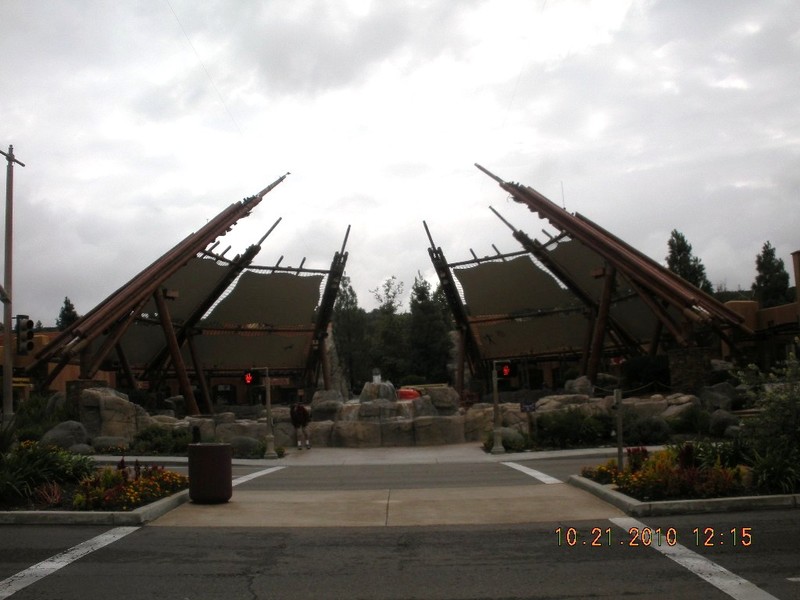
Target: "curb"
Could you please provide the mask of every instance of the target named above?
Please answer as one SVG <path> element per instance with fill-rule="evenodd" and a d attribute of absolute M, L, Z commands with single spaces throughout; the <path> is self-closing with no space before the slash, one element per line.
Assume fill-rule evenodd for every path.
<path fill-rule="evenodd" d="M 0 511 L 0 524 L 15 525 L 76 525 L 89 526 L 93 525 L 108 526 L 140 526 L 165 514 L 189 500 L 189 490 L 187 489 L 131 511 Z"/>
<path fill-rule="evenodd" d="M 685 500 L 674 500 L 645 502 L 634 499 L 615 490 L 611 486 L 598 483 L 578 475 L 571 475 L 568 481 L 569 484 L 589 492 L 606 502 L 622 510 L 628 515 L 642 517 L 697 514 L 716 512 L 727 512 L 769 509 L 793 509 L 800 508 L 800 495 L 795 494 L 737 497 Z"/>

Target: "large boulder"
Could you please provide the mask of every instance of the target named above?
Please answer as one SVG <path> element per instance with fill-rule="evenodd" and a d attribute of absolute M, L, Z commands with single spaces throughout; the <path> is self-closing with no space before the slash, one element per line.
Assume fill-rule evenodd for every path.
<path fill-rule="evenodd" d="M 129 401 L 127 396 L 110 388 L 89 388 L 82 391 L 79 400 L 79 411 L 80 419 L 91 437 L 99 436 L 120 437 L 130 440 L 140 431 L 157 423 L 147 413 L 142 407 Z"/>
<path fill-rule="evenodd" d="M 718 409 L 711 413 L 709 428 L 709 432 L 712 436 L 719 437 L 723 437 L 727 429 L 730 427 L 739 425 L 739 418 L 724 409 Z"/>
<path fill-rule="evenodd" d="M 460 405 L 460 398 L 457 391 L 453 388 L 448 386 L 420 386 L 415 388 L 424 396 L 429 397 L 431 403 L 439 415 L 452 415 L 458 413 Z"/>
<path fill-rule="evenodd" d="M 366 382 L 359 397 L 360 402 L 364 402 L 379 399 L 394 401 L 398 400 L 394 385 L 389 382 L 376 383 L 370 382 Z"/>
<path fill-rule="evenodd" d="M 184 419 L 187 424 L 190 431 L 195 435 L 195 429 L 196 427 L 201 442 L 213 442 L 216 438 L 216 427 L 214 419 L 206 417 L 187 417 Z"/>
<path fill-rule="evenodd" d="M 368 447 L 381 447 L 381 424 L 378 422 L 344 421 L 339 420 L 334 424 L 331 435 L 333 446 L 357 448 Z"/>
<path fill-rule="evenodd" d="M 314 393 L 311 404 L 312 421 L 335 421 L 340 410 L 343 404 L 343 399 L 341 393 L 335 390 L 319 390 Z"/>
<path fill-rule="evenodd" d="M 483 441 L 486 435 L 493 430 L 493 409 L 492 405 L 484 403 L 478 403 L 470 407 L 467 411 L 464 417 L 464 433 L 465 441 Z"/>
<path fill-rule="evenodd" d="M 361 421 L 366 421 L 379 422 L 386 418 L 397 416 L 398 410 L 395 402 L 383 399 L 364 401 L 359 405 L 358 415 L 357 419 Z"/>
<path fill-rule="evenodd" d="M 425 395 L 411 400 L 413 408 L 413 414 L 415 418 L 426 416 L 437 416 L 438 412 L 431 399 L 429 396 Z"/>
<path fill-rule="evenodd" d="M 415 443 L 415 432 L 413 420 L 400 418 L 395 418 L 381 422 L 381 430 L 380 434 L 381 440 L 381 445 L 385 447 L 392 447 L 413 446 Z"/>
<path fill-rule="evenodd" d="M 581 376 L 573 380 L 567 380 L 565 383 L 564 389 L 567 394 L 579 394 L 589 396 L 593 395 L 593 386 L 591 380 L 585 376 Z"/>
<path fill-rule="evenodd" d="M 414 420 L 414 427 L 416 444 L 424 446 L 465 443 L 464 426 L 464 416 L 452 416 L 420 417 Z"/>
<path fill-rule="evenodd" d="M 738 389 L 726 381 L 715 385 L 702 388 L 699 395 L 702 403 L 704 407 L 711 411 L 716 409 L 731 410 L 734 404 L 741 395 Z"/>
<path fill-rule="evenodd" d="M 335 421 L 314 421 L 308 425 L 308 433 L 312 446 L 326 447 L 331 445 L 331 438 L 334 422 Z"/>
<path fill-rule="evenodd" d="M 640 398 L 634 397 L 623 399 L 622 403 L 624 407 L 634 410 L 637 414 L 643 417 L 649 417 L 661 415 L 667 409 L 668 405 L 667 400 L 660 396 L 655 396 L 651 398 Z"/>
<path fill-rule="evenodd" d="M 554 410 L 560 410 L 565 409 L 571 406 L 579 406 L 587 403 L 590 399 L 588 395 L 584 394 L 561 394 L 559 395 L 551 395 L 540 398 L 536 403 L 536 411 L 539 412 Z"/>
<path fill-rule="evenodd" d="M 44 434 L 39 442 L 43 445 L 47 445 L 56 446 L 63 449 L 67 449 L 78 444 L 87 444 L 89 439 L 88 431 L 82 423 L 75 421 L 65 421 L 58 424 Z"/>
<path fill-rule="evenodd" d="M 233 423 L 225 423 L 217 425 L 216 430 L 216 436 L 218 441 L 223 442 L 228 442 L 237 437 L 250 437 L 256 439 L 263 439 L 267 433 L 267 426 L 266 422 L 261 422 L 245 420 L 238 420 Z"/>

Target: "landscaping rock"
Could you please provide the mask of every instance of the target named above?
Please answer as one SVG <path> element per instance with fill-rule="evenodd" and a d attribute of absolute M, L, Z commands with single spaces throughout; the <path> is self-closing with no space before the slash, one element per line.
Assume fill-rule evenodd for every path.
<path fill-rule="evenodd" d="M 263 439 L 267 433 L 267 427 L 266 422 L 262 423 L 245 420 L 239 420 L 233 423 L 225 423 L 217 425 L 216 430 L 216 437 L 218 441 L 230 443 L 232 439 L 242 436 L 257 439 Z"/>
<path fill-rule="evenodd" d="M 332 430 L 332 442 L 334 446 L 357 448 L 366 447 L 381 447 L 381 427 L 379 422 L 344 421 L 340 420 L 335 423 Z"/>
<path fill-rule="evenodd" d="M 87 444 L 74 444 L 67 449 L 70 453 L 77 454 L 87 456 L 95 453 L 93 448 Z"/>
<path fill-rule="evenodd" d="M 464 428 L 464 417 L 460 415 L 453 416 L 421 417 L 414 420 L 414 429 L 415 433 L 414 438 L 417 445 L 425 446 L 451 444 L 465 443 Z"/>
<path fill-rule="evenodd" d="M 469 408 L 464 417 L 464 433 L 465 441 L 483 441 L 488 433 L 492 431 L 493 425 L 493 406 L 483 403 L 478 403 Z"/>
<path fill-rule="evenodd" d="M 394 385 L 388 382 L 377 383 L 367 382 L 364 386 L 359 397 L 360 402 L 364 402 L 378 399 L 382 399 L 396 401 L 397 397 L 396 391 Z"/>
<path fill-rule="evenodd" d="M 329 420 L 330 421 L 315 421 L 309 424 L 308 429 L 308 433 L 311 440 L 312 446 L 325 447 L 331 445 L 331 439 L 334 422 Z"/>
<path fill-rule="evenodd" d="M 400 417 L 381 422 L 381 432 L 380 430 L 381 444 L 384 447 L 394 447 L 411 446 L 415 445 L 415 433 L 414 422 Z"/>
<path fill-rule="evenodd" d="M 719 437 L 723 437 L 729 426 L 739 426 L 739 418 L 730 413 L 721 409 L 717 409 L 711 413 L 709 428 L 709 432 L 712 436 Z"/>
<path fill-rule="evenodd" d="M 591 396 L 593 393 L 593 385 L 589 378 L 585 376 L 581 376 L 573 380 L 567 380 L 564 386 L 564 391 L 569 394 L 579 394 L 587 396 Z"/>
<path fill-rule="evenodd" d="M 264 447 L 258 439 L 247 436 L 233 436 L 228 442 L 232 448 L 233 457 L 238 458 L 263 458 Z"/>
<path fill-rule="evenodd" d="M 453 415 L 458 413 L 460 405 L 460 399 L 456 390 L 448 386 L 420 386 L 416 388 L 421 392 L 422 396 L 427 396 L 430 400 L 438 415 Z"/>
<path fill-rule="evenodd" d="M 314 393 L 311 404 L 312 418 L 313 421 L 335 421 L 344 402 L 341 393 L 335 390 L 320 390 Z"/>
<path fill-rule="evenodd" d="M 209 418 L 193 417 L 186 417 L 184 420 L 191 432 L 196 426 L 199 430 L 201 442 L 211 442 L 215 440 L 216 434 L 216 427 L 213 419 Z"/>
<path fill-rule="evenodd" d="M 52 445 L 64 449 L 68 449 L 77 444 L 88 444 L 89 436 L 85 427 L 82 423 L 75 421 L 65 421 L 58 424 L 44 434 L 39 442 L 43 445 Z"/>

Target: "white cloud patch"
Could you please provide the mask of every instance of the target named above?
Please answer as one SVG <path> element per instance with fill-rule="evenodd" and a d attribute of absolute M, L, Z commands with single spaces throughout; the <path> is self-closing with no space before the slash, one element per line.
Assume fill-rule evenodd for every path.
<path fill-rule="evenodd" d="M 797 117 L 800 7 L 782 0 L 689 2 L 538 0 L 443 2 L 432 0 L 406 2 L 281 0 L 267 3 L 193 2 L 186 0 L 139 4 L 90 1 L 73 4 L 30 0 L 0 3 L 1 145 L 12 144 L 26 167 L 15 170 L 16 226 L 15 307 L 51 324 L 67 294 L 83 313 L 228 204 L 257 192 L 288 170 L 293 173 L 220 242 L 235 254 L 259 239 L 280 216 L 284 219 L 266 242 L 257 262 L 272 263 L 284 254 L 284 264 L 326 268 L 350 224 L 348 271 L 362 305 L 373 305 L 369 291 L 394 274 L 410 289 L 417 272 L 432 277 L 423 219 L 450 261 L 494 253 L 492 243 L 506 253 L 519 249 L 506 227 L 486 208 L 491 204 L 528 235 L 539 236 L 543 223 L 472 166 L 477 161 L 505 179 L 529 184 L 569 210 L 581 212 L 661 262 L 671 229 L 685 233 L 714 283 L 750 287 L 755 256 L 768 239 L 787 264 L 797 245 L 793 216 L 799 192 L 800 121 Z"/>

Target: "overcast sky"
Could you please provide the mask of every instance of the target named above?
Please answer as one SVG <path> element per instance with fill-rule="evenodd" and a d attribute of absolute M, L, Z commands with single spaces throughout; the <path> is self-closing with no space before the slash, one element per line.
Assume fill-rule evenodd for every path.
<path fill-rule="evenodd" d="M 565 0 L 447 0 L 91 1 L 1 0 L 0 5 L 0 149 L 12 144 L 23 167 L 15 167 L 14 311 L 53 325 L 66 295 L 83 315 L 161 254 L 233 202 L 254 194 L 289 170 L 292 174 L 220 242 L 235 254 L 258 240 L 280 216 L 284 219 L 265 244 L 255 263 L 299 266 L 328 268 L 350 225 L 348 272 L 363 308 L 376 305 L 369 291 L 394 274 L 409 291 L 418 272 L 434 283 L 423 219 L 450 262 L 491 254 L 521 249 L 488 207 L 493 206 L 518 228 L 541 240 L 544 224 L 472 165 L 480 163 L 504 179 L 530 185 L 572 212 L 582 213 L 663 264 L 671 229 L 684 232 L 714 285 L 749 288 L 755 276 L 755 257 L 768 239 L 791 274 L 791 251 L 800 250 L 800 4 L 794 0 L 577 1 Z"/>

